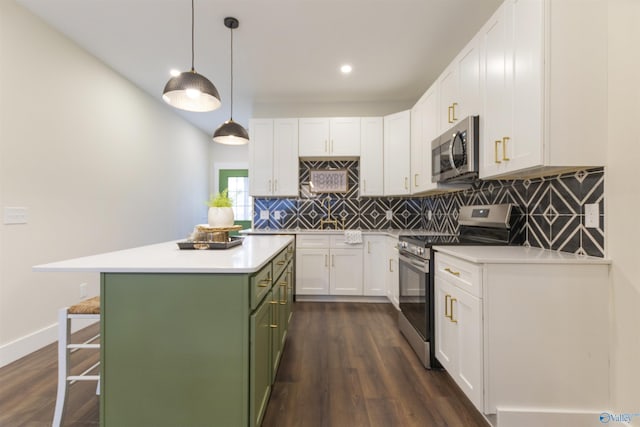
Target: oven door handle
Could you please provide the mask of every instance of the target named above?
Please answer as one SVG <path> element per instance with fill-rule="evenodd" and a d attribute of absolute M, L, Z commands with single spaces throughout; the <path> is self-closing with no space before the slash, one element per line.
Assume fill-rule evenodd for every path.
<path fill-rule="evenodd" d="M 401 262 L 404 262 L 409 264 L 417 268 L 426 273 L 429 273 L 429 263 L 428 261 L 424 262 L 421 262 L 400 254 L 399 258 Z"/>

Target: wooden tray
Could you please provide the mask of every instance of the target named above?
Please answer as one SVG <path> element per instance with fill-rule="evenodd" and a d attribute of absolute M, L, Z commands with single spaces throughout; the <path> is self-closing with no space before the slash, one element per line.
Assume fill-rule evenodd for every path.
<path fill-rule="evenodd" d="M 231 236 L 226 242 L 210 241 L 189 241 L 177 242 L 179 249 L 184 250 L 197 250 L 220 249 L 227 249 L 243 244 L 243 237 L 235 236 Z"/>

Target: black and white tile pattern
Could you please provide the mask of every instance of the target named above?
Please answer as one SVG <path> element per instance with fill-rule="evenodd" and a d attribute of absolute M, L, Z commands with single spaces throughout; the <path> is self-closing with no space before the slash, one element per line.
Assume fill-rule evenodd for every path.
<path fill-rule="evenodd" d="M 321 229 L 321 220 L 329 218 L 327 206 L 331 205 L 331 217 L 338 220 L 350 229 L 423 229 L 451 233 L 458 233 L 458 214 L 461 206 L 506 203 L 512 203 L 518 206 L 515 222 L 515 236 L 522 235 L 526 245 L 581 254 L 604 257 L 604 170 L 600 168 L 529 180 L 477 181 L 467 190 L 430 197 L 414 198 L 358 197 L 359 161 L 301 161 L 300 166 L 300 186 L 298 198 L 254 198 L 254 227 L 258 229 Z M 328 193 L 316 194 L 309 191 L 309 172 L 313 169 L 347 169 L 349 185 L 347 193 Z M 600 222 L 597 228 L 585 228 L 585 204 L 599 204 Z M 260 214 L 264 209 L 269 212 L 268 219 L 261 219 Z"/>

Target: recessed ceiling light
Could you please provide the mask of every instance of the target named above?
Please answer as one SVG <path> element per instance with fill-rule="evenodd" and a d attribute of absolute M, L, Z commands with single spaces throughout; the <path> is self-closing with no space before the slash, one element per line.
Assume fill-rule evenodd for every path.
<path fill-rule="evenodd" d="M 170 71 L 170 75 L 174 77 L 176 77 L 180 75 L 182 73 L 179 70 L 175 69 L 171 69 Z"/>
<path fill-rule="evenodd" d="M 340 70 L 343 74 L 347 74 L 351 73 L 352 69 L 352 66 L 348 64 L 346 64 L 341 66 Z"/>

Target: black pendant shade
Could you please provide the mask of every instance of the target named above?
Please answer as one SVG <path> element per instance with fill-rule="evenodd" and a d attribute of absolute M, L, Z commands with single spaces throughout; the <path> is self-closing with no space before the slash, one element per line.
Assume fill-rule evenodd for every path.
<path fill-rule="evenodd" d="M 191 33 L 191 45 L 192 49 L 191 64 L 191 70 L 184 72 L 177 76 L 171 78 L 165 86 L 162 97 L 165 102 L 174 107 L 179 109 L 196 112 L 201 112 L 212 111 L 220 107 L 221 103 L 219 94 L 215 86 L 205 77 L 197 73 L 194 68 L 194 0 L 191 3 L 192 18 Z"/>
<path fill-rule="evenodd" d="M 165 86 L 163 93 L 163 100 L 173 107 L 189 111 L 200 112 L 213 111 L 221 106 L 220 96 L 215 86 L 206 78 L 192 69 L 191 71 L 186 71 L 177 76 L 170 79 Z"/>
<path fill-rule="evenodd" d="M 231 58 L 230 62 L 231 66 L 231 102 L 230 119 L 217 128 L 213 136 L 214 141 L 222 144 L 231 145 L 240 145 L 247 144 L 249 141 L 248 133 L 242 126 L 234 121 L 232 115 L 233 117 L 233 29 L 238 28 L 239 24 L 238 19 L 231 17 L 226 17 L 224 21 L 225 26 L 231 30 Z"/>
<path fill-rule="evenodd" d="M 213 136 L 213 140 L 216 142 L 229 145 L 242 145 L 249 142 L 249 137 L 247 132 L 243 126 L 230 119 L 216 129 Z"/>

